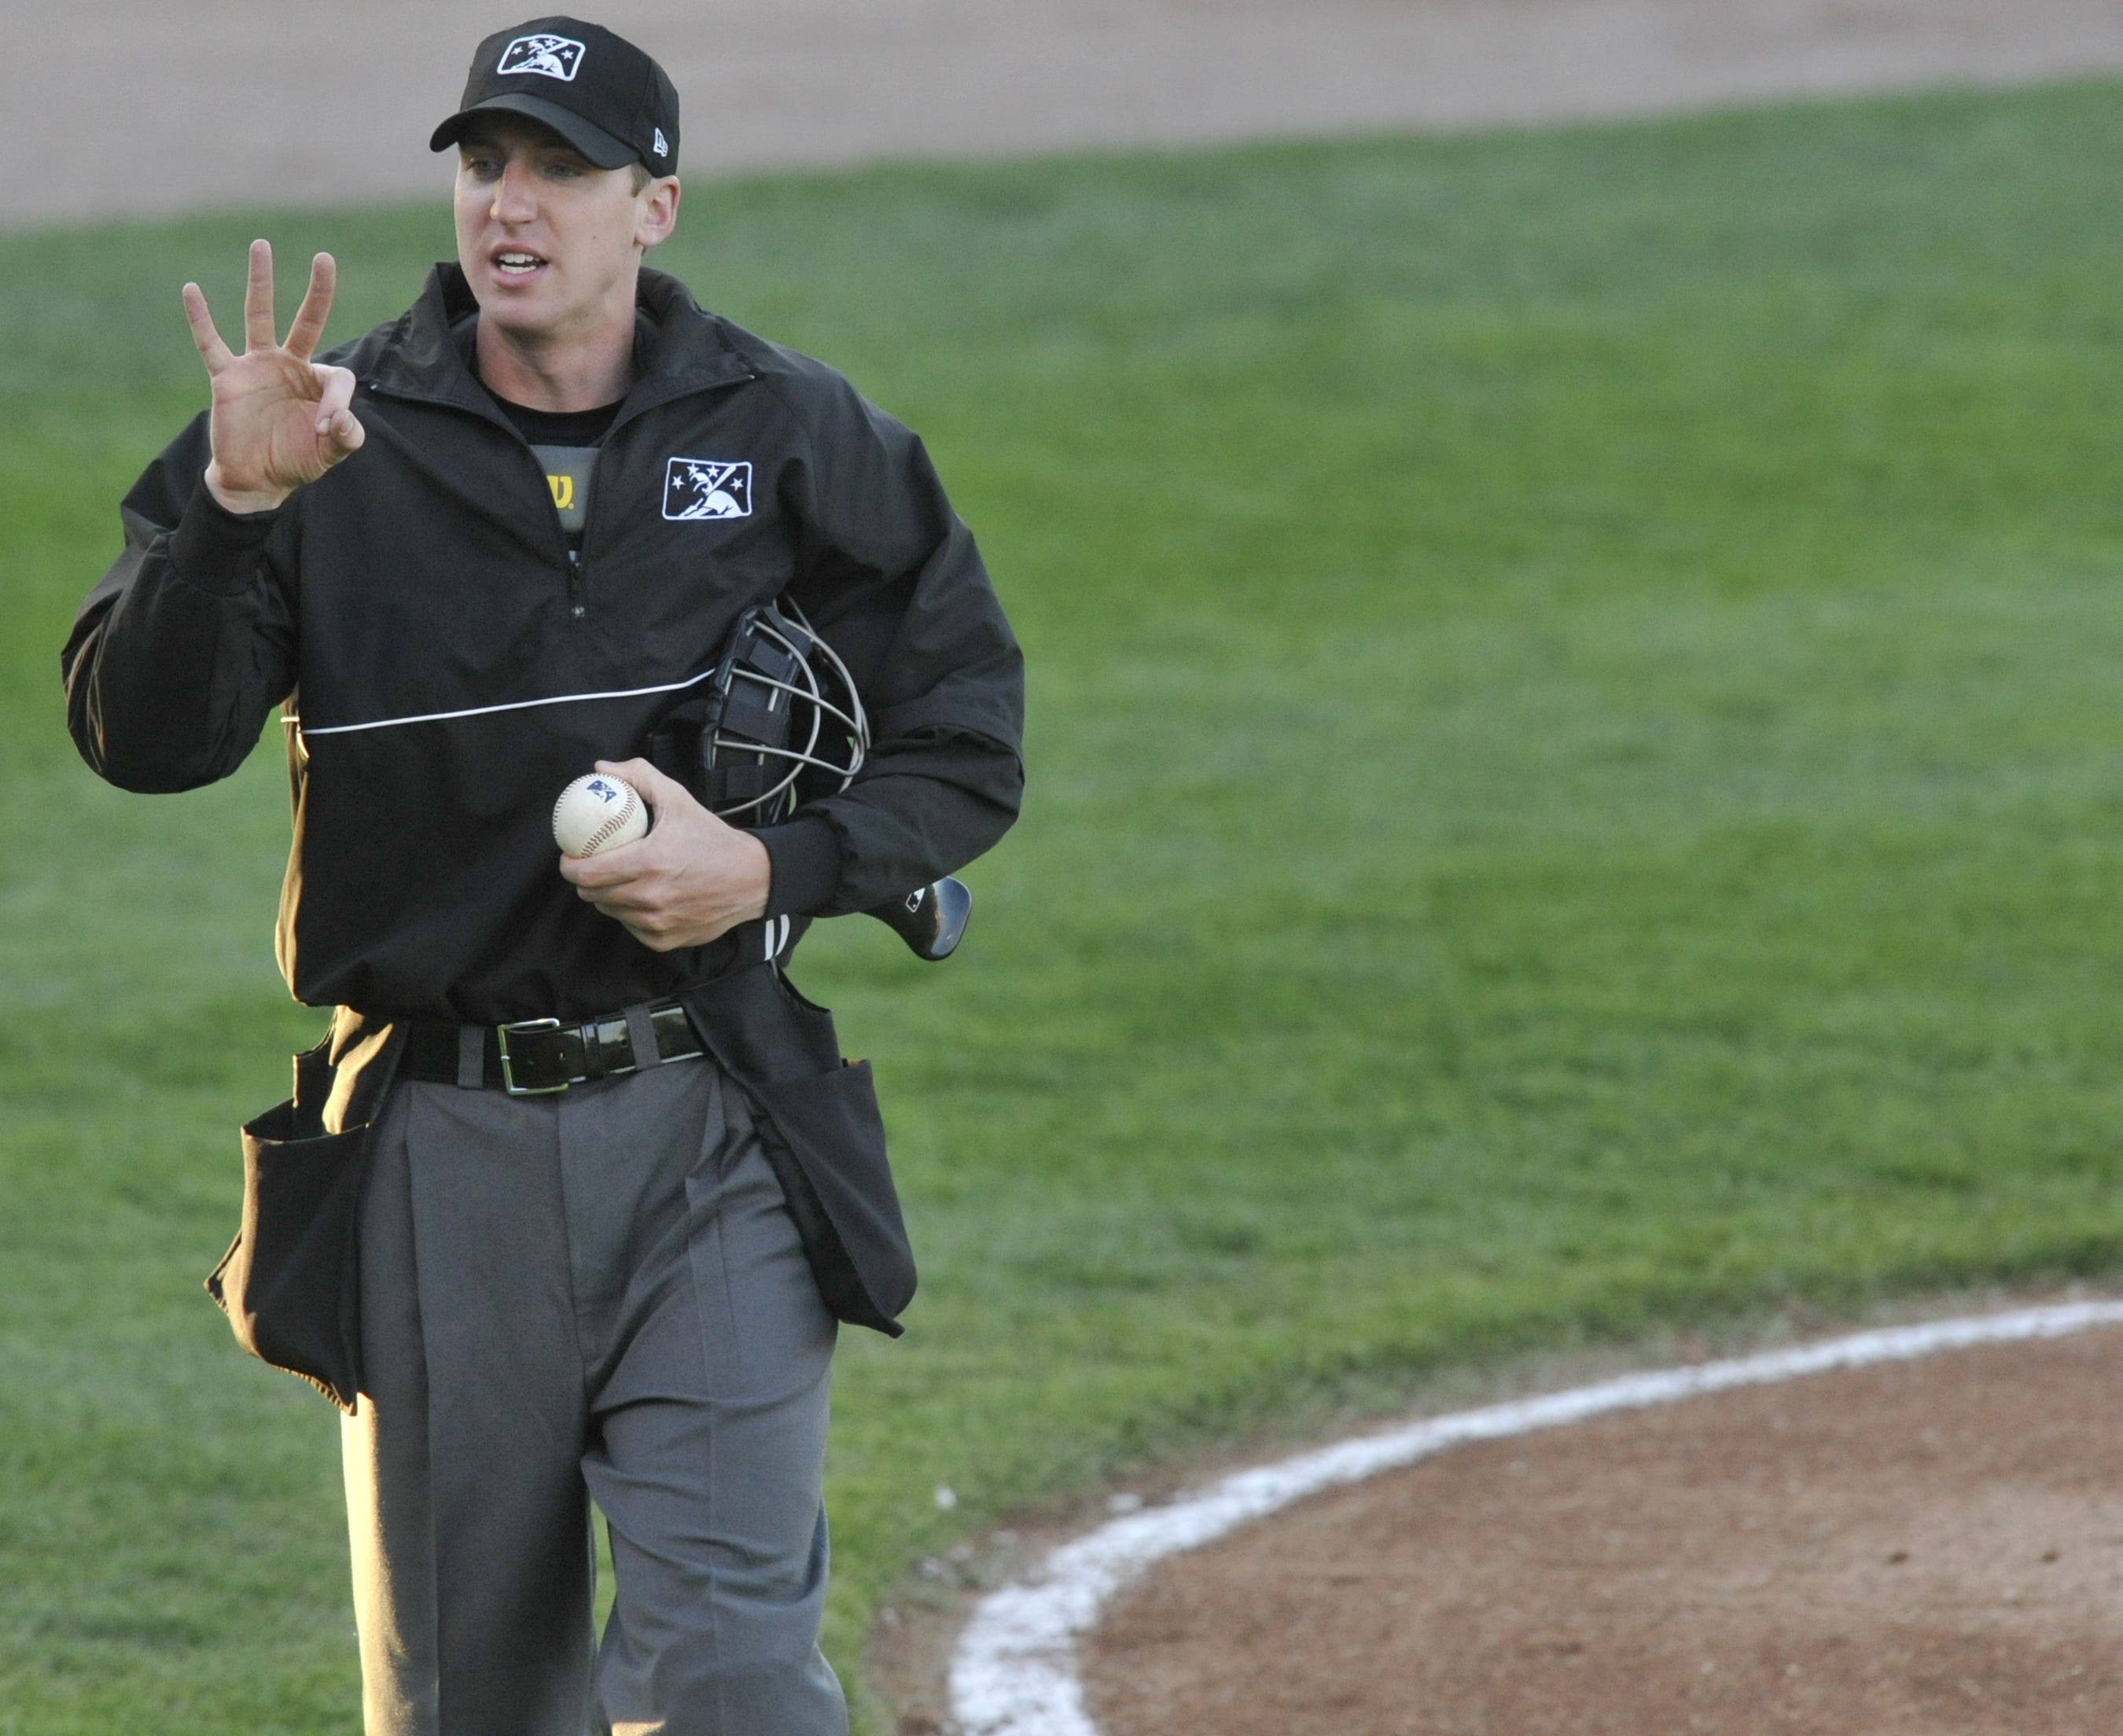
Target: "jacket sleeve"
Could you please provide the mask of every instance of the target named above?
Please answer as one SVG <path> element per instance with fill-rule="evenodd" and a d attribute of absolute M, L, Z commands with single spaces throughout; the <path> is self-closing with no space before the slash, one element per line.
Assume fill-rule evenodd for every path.
<path fill-rule="evenodd" d="M 284 578 L 292 510 L 246 517 L 228 513 L 213 499 L 202 482 L 210 450 L 203 414 L 145 471 L 121 504 L 125 549 L 82 605 L 61 657 L 70 733 L 86 762 L 106 781 L 135 792 L 170 792 L 194 788 L 232 774 L 248 755 L 273 704 L 290 693 L 297 680 L 293 611 Z"/>
<path fill-rule="evenodd" d="M 808 419 L 810 464 L 791 482 L 803 532 L 794 597 L 850 669 L 868 711 L 873 742 L 863 769 L 843 792 L 808 802 L 790 822 L 761 832 L 774 865 L 768 914 L 836 915 L 877 906 L 963 865 L 992 846 L 1017 817 L 1022 793 L 1023 660 L 969 530 L 951 508 L 921 441 L 835 377 L 822 413 Z"/>

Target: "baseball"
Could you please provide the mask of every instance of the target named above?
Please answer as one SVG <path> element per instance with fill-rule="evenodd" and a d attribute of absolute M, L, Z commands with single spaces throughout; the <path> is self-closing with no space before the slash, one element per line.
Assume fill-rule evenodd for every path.
<path fill-rule="evenodd" d="M 604 774 L 589 774 L 574 779 L 562 790 L 553 809 L 552 827 L 555 840 L 564 854 L 585 857 L 634 841 L 645 835 L 650 827 L 647 807 L 635 788 L 623 779 Z"/>

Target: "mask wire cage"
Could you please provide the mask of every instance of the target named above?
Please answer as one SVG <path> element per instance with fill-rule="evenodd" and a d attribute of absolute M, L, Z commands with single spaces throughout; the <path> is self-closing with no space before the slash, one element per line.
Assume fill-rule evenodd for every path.
<path fill-rule="evenodd" d="M 871 745 L 866 715 L 847 666 L 811 625 L 792 600 L 748 608 L 733 626 L 705 692 L 673 710 L 651 734 L 650 756 L 660 767 L 681 777 L 713 812 L 732 822 L 757 826 L 785 819 L 804 800 L 842 789 L 861 768 Z"/>

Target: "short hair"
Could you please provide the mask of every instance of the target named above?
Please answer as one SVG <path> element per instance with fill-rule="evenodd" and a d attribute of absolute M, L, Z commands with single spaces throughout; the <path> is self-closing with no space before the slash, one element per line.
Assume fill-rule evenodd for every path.
<path fill-rule="evenodd" d="M 649 185 L 654 177 L 645 165 L 637 159 L 629 165 L 632 194 L 638 196 Z"/>

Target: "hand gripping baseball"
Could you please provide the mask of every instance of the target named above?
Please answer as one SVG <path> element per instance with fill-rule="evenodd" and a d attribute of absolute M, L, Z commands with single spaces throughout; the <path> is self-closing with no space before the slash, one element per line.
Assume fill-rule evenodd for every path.
<path fill-rule="evenodd" d="M 733 827 L 698 802 L 685 788 L 644 760 L 597 763 L 596 770 L 629 780 L 645 798 L 655 817 L 647 836 L 586 857 L 561 856 L 559 869 L 584 901 L 623 924 L 641 943 L 658 952 L 710 942 L 739 924 L 764 915 L 771 882 L 771 864 L 765 847 L 754 835 Z"/>
<path fill-rule="evenodd" d="M 336 264 L 328 253 L 315 256 L 307 290 L 283 344 L 276 339 L 271 249 L 262 239 L 251 245 L 245 308 L 246 352 L 233 354 L 216 329 L 199 285 L 187 283 L 182 295 L 194 344 L 209 373 L 212 387 L 210 433 L 213 456 L 204 480 L 217 502 L 234 512 L 254 512 L 276 508 L 296 488 L 314 480 L 360 447 L 365 431 L 350 408 L 356 381 L 351 371 L 310 361 L 325 327 L 335 288 Z"/>

